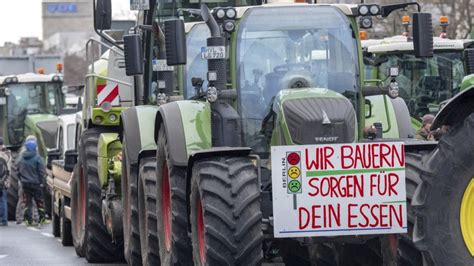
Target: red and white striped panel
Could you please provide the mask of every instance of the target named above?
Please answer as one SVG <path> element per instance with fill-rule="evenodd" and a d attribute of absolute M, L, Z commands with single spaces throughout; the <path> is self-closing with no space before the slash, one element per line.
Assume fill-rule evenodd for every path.
<path fill-rule="evenodd" d="M 106 84 L 98 84 L 97 87 L 97 105 L 100 106 L 105 102 L 110 102 L 112 106 L 118 106 L 120 105 L 119 98 L 119 86 L 117 83 L 109 82 Z"/>

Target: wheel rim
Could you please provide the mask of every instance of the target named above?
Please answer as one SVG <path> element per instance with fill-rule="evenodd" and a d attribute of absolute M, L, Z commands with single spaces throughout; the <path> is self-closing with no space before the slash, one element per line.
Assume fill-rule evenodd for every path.
<path fill-rule="evenodd" d="M 166 159 L 163 164 L 162 179 L 162 215 L 165 243 L 165 249 L 169 252 L 171 248 L 171 223 L 170 219 L 171 215 L 171 208 L 170 204 L 171 200 L 170 195 L 170 190 L 169 177 L 168 168 Z"/>
<path fill-rule="evenodd" d="M 461 204 L 460 218 L 461 230 L 466 246 L 472 256 L 474 256 L 474 176 L 469 183 L 464 193 Z"/>
<path fill-rule="evenodd" d="M 197 204 L 197 233 L 199 249 L 199 254 L 201 262 L 201 265 L 204 265 L 206 261 L 205 250 L 205 235 L 204 222 L 204 218 L 202 204 L 201 200 L 199 197 Z"/>

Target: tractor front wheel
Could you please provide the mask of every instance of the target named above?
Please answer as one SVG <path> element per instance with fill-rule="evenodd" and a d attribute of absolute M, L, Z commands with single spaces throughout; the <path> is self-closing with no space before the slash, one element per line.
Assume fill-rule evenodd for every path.
<path fill-rule="evenodd" d="M 142 256 L 143 265 L 159 265 L 160 263 L 159 250 L 157 232 L 157 218 L 156 211 L 157 207 L 156 192 L 156 165 L 154 156 L 151 158 L 143 158 L 140 160 L 139 181 L 138 193 L 139 213 L 140 235 L 141 256 Z"/>
<path fill-rule="evenodd" d="M 140 243 L 139 217 L 138 208 L 138 186 L 137 175 L 128 163 L 126 148 L 127 144 L 126 138 L 124 138 L 122 152 L 122 177 L 121 184 L 123 199 L 122 197 L 123 205 L 123 214 L 124 250 L 125 258 L 129 265 L 142 265 L 142 259 Z"/>
<path fill-rule="evenodd" d="M 191 188 L 190 202 L 191 214 L 190 218 L 192 235 L 193 255 L 195 265 L 260 265 L 263 259 L 262 246 L 263 241 L 261 203 L 257 171 L 250 158 L 244 157 L 217 157 L 219 158 L 206 159 L 198 161 L 194 164 Z"/>
<path fill-rule="evenodd" d="M 192 250 L 188 233 L 188 216 L 186 204 L 186 174 L 184 169 L 170 164 L 168 144 L 163 125 L 159 130 L 158 137 L 156 160 L 156 170 L 157 184 L 156 188 L 157 212 L 157 223 L 159 244 L 160 258 L 163 265 L 192 265 Z"/>

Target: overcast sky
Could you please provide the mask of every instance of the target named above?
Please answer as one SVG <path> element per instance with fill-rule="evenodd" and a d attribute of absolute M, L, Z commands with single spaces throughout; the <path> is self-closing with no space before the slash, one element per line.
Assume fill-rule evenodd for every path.
<path fill-rule="evenodd" d="M 41 0 L 0 0 L 0 46 L 3 46 L 4 42 L 13 42 L 18 43 L 20 37 L 25 37 L 34 36 L 42 38 L 41 7 Z M 122 10 L 128 10 L 129 6 L 129 0 L 113 0 L 113 9 L 114 13 L 123 13 Z"/>

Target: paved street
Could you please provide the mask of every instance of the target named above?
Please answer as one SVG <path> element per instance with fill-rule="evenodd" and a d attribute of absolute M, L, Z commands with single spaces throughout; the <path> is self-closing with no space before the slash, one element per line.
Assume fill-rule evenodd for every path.
<path fill-rule="evenodd" d="M 63 247 L 58 238 L 54 238 L 51 232 L 51 224 L 43 225 L 41 229 L 33 227 L 27 227 L 24 225 L 17 225 L 13 222 L 10 222 L 8 227 L 0 227 L 0 265 L 76 265 L 101 265 L 99 264 L 88 264 L 86 260 L 77 256 L 73 247 Z M 106 264 L 109 265 L 120 265 L 118 264 Z"/>

